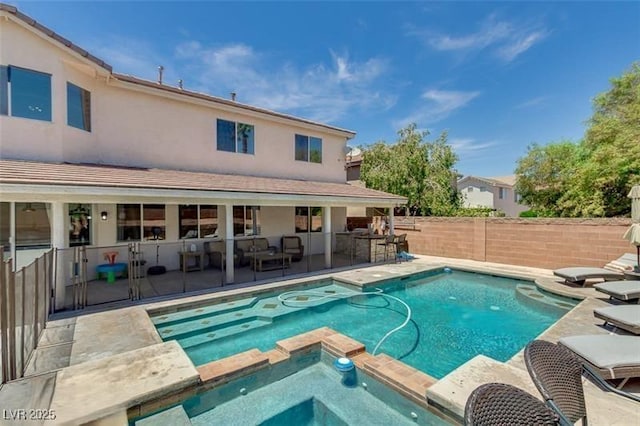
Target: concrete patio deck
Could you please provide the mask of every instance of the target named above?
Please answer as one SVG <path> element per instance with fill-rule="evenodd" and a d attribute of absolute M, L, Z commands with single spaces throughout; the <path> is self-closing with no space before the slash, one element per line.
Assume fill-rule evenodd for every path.
<path fill-rule="evenodd" d="M 217 300 L 228 300 L 244 293 L 281 289 L 308 281 L 308 276 L 285 281 L 279 281 L 255 285 L 233 285 L 212 293 L 196 295 L 74 317 L 49 322 L 29 365 L 27 377 L 0 387 L 0 400 L 6 408 L 55 408 L 59 423 L 73 424 L 92 421 L 107 417 L 112 424 L 123 424 L 123 411 L 141 402 L 183 388 L 194 387 L 200 379 L 195 368 L 183 350 L 173 342 L 163 343 L 146 312 L 178 309 L 177 305 L 205 304 Z M 483 357 L 476 357 L 426 389 L 425 399 L 445 408 L 454 415 L 460 415 L 467 397 L 476 386 L 491 381 L 512 383 L 537 396 L 519 353 L 505 364 Z M 554 281 L 551 271 L 539 269 L 464 260 L 420 256 L 415 260 L 405 263 L 376 265 L 315 276 L 314 280 L 330 277 L 361 286 L 372 285 L 388 279 L 446 266 L 458 269 L 537 281 Z M 593 315 L 593 308 L 608 305 L 607 296 L 596 293 L 585 295 L 582 289 L 571 289 L 571 298 L 587 298 L 539 337 L 556 342 L 560 337 L 575 334 L 609 333 Z M 640 404 L 604 393 L 586 381 L 585 386 L 591 424 L 619 424 L 626 419 L 640 419 Z M 624 389 L 638 389 L 639 383 L 636 379 Z M 98 391 L 92 391 L 90 386 L 97 386 Z"/>

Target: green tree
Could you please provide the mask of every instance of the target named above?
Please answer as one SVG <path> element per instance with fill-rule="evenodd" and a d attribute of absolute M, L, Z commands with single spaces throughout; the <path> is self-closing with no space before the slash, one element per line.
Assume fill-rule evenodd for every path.
<path fill-rule="evenodd" d="M 594 114 L 588 122 L 589 126 L 581 145 L 584 152 L 583 156 L 584 160 L 572 177 L 567 193 L 559 202 L 559 206 L 566 215 L 575 216 L 614 216 L 625 215 L 630 212 L 630 201 L 627 195 L 633 185 L 640 183 L 640 64 L 636 63 L 619 78 L 611 79 L 611 90 L 597 96 L 594 101 Z"/>
<path fill-rule="evenodd" d="M 594 100 L 594 111 L 583 140 L 575 144 L 565 141 L 544 146 L 531 145 L 526 155 L 518 161 L 516 172 L 518 179 L 516 189 L 527 203 L 541 215 L 579 217 L 606 217 L 626 215 L 630 212 L 630 202 L 627 195 L 633 185 L 640 183 L 640 64 L 635 63 L 622 77 L 612 79 L 610 90 L 597 96 Z"/>
<path fill-rule="evenodd" d="M 382 141 L 376 143 L 367 148 L 363 148 L 363 158 L 361 166 L 361 179 L 367 187 L 407 197 L 409 206 L 413 212 L 420 214 L 444 216 L 452 215 L 459 206 L 459 199 L 455 184 L 457 175 L 453 167 L 458 158 L 447 143 L 447 135 L 444 131 L 437 140 L 432 142 L 427 141 L 428 132 L 419 132 L 415 124 L 411 124 L 397 132 L 399 137 L 395 144 L 389 145 Z"/>
<path fill-rule="evenodd" d="M 569 181 L 578 163 L 579 146 L 569 141 L 563 141 L 543 146 L 534 143 L 528 147 L 527 155 L 519 160 L 516 169 L 517 178 L 516 191 L 521 195 L 523 204 L 530 205 L 540 216 L 559 216 L 558 203 L 568 189 Z"/>

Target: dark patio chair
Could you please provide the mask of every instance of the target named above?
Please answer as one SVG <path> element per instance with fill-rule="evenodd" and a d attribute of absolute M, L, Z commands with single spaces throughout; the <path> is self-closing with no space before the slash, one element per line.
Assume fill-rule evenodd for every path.
<path fill-rule="evenodd" d="M 530 394 L 516 387 L 501 383 L 489 383 L 480 386 L 473 391 L 466 403 L 464 417 L 464 424 L 470 426 L 503 426 L 558 425 L 559 416 L 542 402 Z"/>
<path fill-rule="evenodd" d="M 582 376 L 584 372 L 601 389 L 613 392 L 636 401 L 640 401 L 639 397 L 620 390 L 612 386 L 603 379 L 589 366 L 585 364 L 572 352 L 563 346 L 541 340 L 534 340 L 525 347 L 524 356 L 526 366 L 534 383 L 548 405 L 559 414 L 562 424 L 572 425 L 580 419 L 583 425 L 588 425 L 586 407 L 582 382 Z"/>
<path fill-rule="evenodd" d="M 300 237 L 296 236 L 283 236 L 281 239 L 281 245 L 283 253 L 291 255 L 293 261 L 300 261 L 304 256 L 304 246 Z"/>
<path fill-rule="evenodd" d="M 384 238 L 384 242 L 377 243 L 377 246 L 382 247 L 384 251 L 384 261 L 387 261 L 389 257 L 393 254 L 393 259 L 395 260 L 397 256 L 397 247 L 395 242 L 396 238 L 393 234 L 389 234 Z M 376 253 L 377 255 L 377 248 Z"/>

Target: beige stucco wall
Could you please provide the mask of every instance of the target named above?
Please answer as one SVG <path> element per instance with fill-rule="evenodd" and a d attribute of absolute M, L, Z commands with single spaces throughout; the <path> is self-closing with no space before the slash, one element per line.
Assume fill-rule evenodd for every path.
<path fill-rule="evenodd" d="M 458 189 L 461 193 L 464 201 L 463 203 L 464 207 L 483 207 L 494 208 L 494 204 L 493 187 L 487 184 L 471 178 L 462 185 L 458 185 Z"/>
<path fill-rule="evenodd" d="M 345 182 L 344 161 L 345 137 L 317 126 L 226 106 L 214 106 L 208 102 L 107 79 L 105 71 L 87 64 L 72 54 L 11 20 L 0 20 L 0 64 L 18 66 L 52 74 L 52 122 L 0 116 L 0 129 L 2 140 L 0 154 L 2 158 L 98 163 L 204 171 L 337 182 Z M 216 122 L 218 118 L 255 125 L 255 155 L 216 151 Z M 91 92 L 92 132 L 87 132 L 67 126 L 66 85 L 68 81 Z M 323 138 L 323 164 L 294 161 L 294 137 L 296 133 Z"/>
<path fill-rule="evenodd" d="M 492 185 L 474 178 L 466 179 L 463 183 L 458 183 L 458 189 L 463 196 L 463 207 L 483 207 L 494 208 L 504 212 L 509 217 L 517 217 L 519 213 L 528 209 L 528 207 L 515 202 L 513 187 L 503 186 L 506 192 L 503 199 L 499 199 L 499 190 L 500 186 Z"/>

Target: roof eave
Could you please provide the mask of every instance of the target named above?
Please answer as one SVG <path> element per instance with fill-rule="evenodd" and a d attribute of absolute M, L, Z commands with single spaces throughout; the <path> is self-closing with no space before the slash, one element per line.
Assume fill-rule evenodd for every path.
<path fill-rule="evenodd" d="M 241 111 L 245 113 L 248 111 L 260 115 L 267 115 L 271 119 L 276 118 L 289 122 L 293 121 L 300 125 L 309 126 L 330 132 L 346 139 L 351 139 L 355 137 L 356 132 L 351 130 L 341 128 L 270 110 L 202 93 L 187 90 L 151 81 L 128 75 L 117 73 L 113 73 L 114 80 L 110 82 L 117 82 L 130 89 L 142 87 L 150 89 L 156 93 L 161 92 L 178 96 L 181 101 L 186 97 L 199 100 L 209 104 L 213 103 L 235 112 Z"/>

